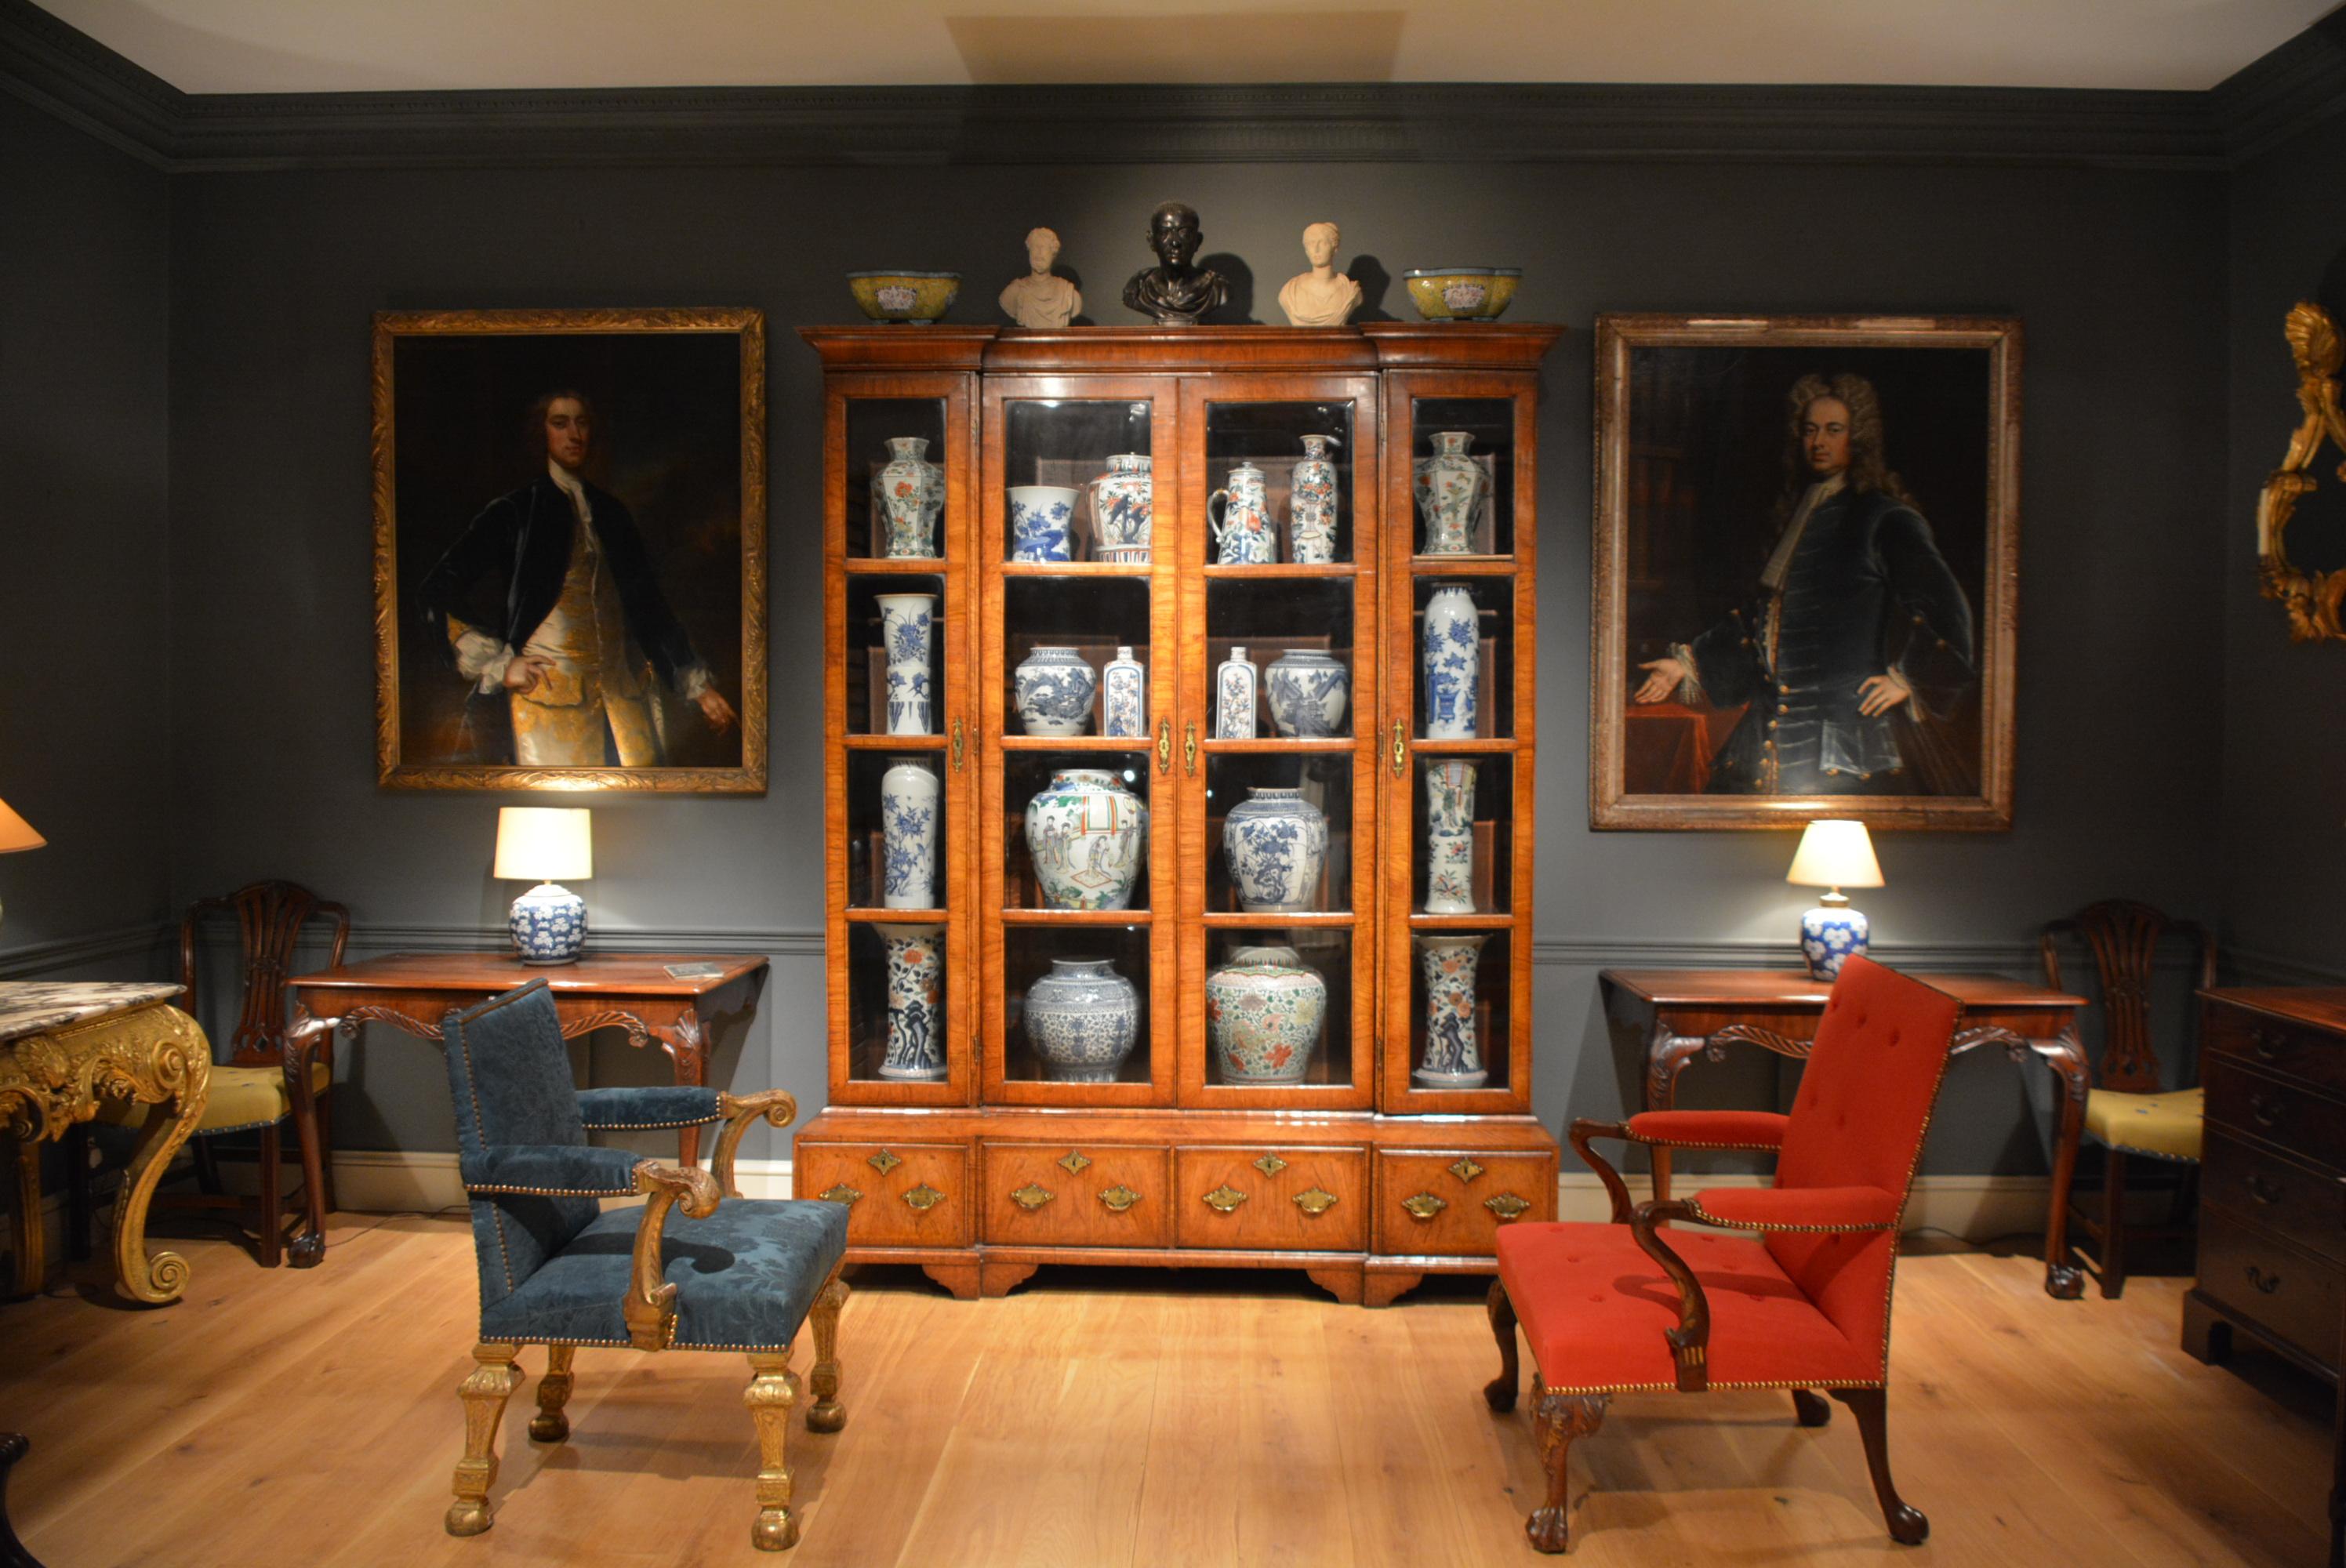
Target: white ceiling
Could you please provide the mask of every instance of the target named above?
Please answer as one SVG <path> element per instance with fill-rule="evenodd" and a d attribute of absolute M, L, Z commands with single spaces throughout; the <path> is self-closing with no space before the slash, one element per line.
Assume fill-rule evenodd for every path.
<path fill-rule="evenodd" d="M 1326 0 L 1290 0 L 1275 9 L 1221 0 L 1016 0 L 1017 11 L 992 10 L 979 0 L 39 0 L 46 9 L 189 93 L 793 85 L 944 85 L 1063 82 L 1494 81 L 1874 84 L 2206 89 L 2302 30 L 2339 0 L 1429 0 L 1373 9 Z"/>

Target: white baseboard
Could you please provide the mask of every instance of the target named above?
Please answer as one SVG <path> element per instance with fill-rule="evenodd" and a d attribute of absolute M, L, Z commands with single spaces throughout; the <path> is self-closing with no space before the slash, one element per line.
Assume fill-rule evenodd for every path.
<path fill-rule="evenodd" d="M 458 1172 L 458 1156 L 448 1152 L 340 1151 L 333 1156 L 335 1196 L 342 1209 L 358 1212 L 431 1212 L 463 1207 L 466 1201 Z M 736 1163 L 736 1178 L 744 1196 L 758 1198 L 785 1198 L 790 1196 L 790 1161 L 742 1159 Z"/>

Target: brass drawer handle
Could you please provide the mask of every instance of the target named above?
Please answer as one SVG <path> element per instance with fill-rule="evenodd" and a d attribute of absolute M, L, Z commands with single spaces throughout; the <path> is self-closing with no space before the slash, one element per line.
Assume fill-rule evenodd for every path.
<path fill-rule="evenodd" d="M 1126 1212 L 1140 1200 L 1141 1195 L 1127 1186 L 1119 1185 L 1104 1190 L 1098 1196 L 1102 1204 L 1113 1212 L 1120 1214 Z"/>
<path fill-rule="evenodd" d="M 1197 769 L 1197 759 L 1198 753 L 1198 744 L 1196 722 L 1190 721 L 1185 725 L 1184 750 L 1186 769 L 1188 776 L 1195 777 Z"/>
<path fill-rule="evenodd" d="M 1203 1196 L 1203 1201 L 1219 1212 L 1227 1215 L 1234 1211 L 1248 1199 L 1248 1194 L 1233 1189 L 1226 1184 Z"/>
<path fill-rule="evenodd" d="M 1405 771 L 1406 759 L 1405 726 L 1402 720 L 1396 720 L 1392 726 L 1392 769 L 1395 778 L 1402 777 Z"/>
<path fill-rule="evenodd" d="M 840 1203 L 851 1207 L 864 1196 L 862 1192 L 842 1182 L 815 1196 L 821 1200 Z"/>
<path fill-rule="evenodd" d="M 1168 775 L 1171 764 L 1172 744 L 1172 727 L 1170 718 L 1160 719 L 1157 748 L 1160 775 Z"/>
<path fill-rule="evenodd" d="M 1294 1196 L 1293 1201 L 1305 1214 L 1315 1217 L 1325 1213 L 1340 1200 L 1337 1196 L 1316 1186 Z"/>
<path fill-rule="evenodd" d="M 903 1163 L 900 1157 L 886 1150 L 882 1149 L 869 1157 L 867 1163 L 883 1177 Z"/>
<path fill-rule="evenodd" d="M 2268 1274 L 2258 1266 L 2249 1265 L 2245 1271 L 2249 1283 L 2260 1293 L 2270 1295 L 2277 1291 L 2282 1282 L 2280 1277 L 2276 1274 Z"/>
<path fill-rule="evenodd" d="M 1252 1166 L 1267 1176 L 1274 1176 L 1287 1167 L 1287 1162 L 1273 1154 L 1268 1153 L 1252 1162 Z"/>
<path fill-rule="evenodd" d="M 963 718 L 955 718 L 952 728 L 951 748 L 951 763 L 953 770 L 957 773 L 964 769 L 964 726 Z"/>
<path fill-rule="evenodd" d="M 1052 1201 L 1056 1195 L 1048 1189 L 1042 1188 L 1039 1185 L 1031 1182 L 1025 1186 L 1010 1193 L 1010 1197 L 1023 1208 L 1030 1212 L 1036 1210 Z"/>
<path fill-rule="evenodd" d="M 923 1183 L 903 1194 L 903 1201 L 916 1212 L 924 1212 L 945 1200 L 945 1195 L 927 1184 Z"/>
<path fill-rule="evenodd" d="M 2249 1194 L 2253 1200 L 2259 1205 L 2270 1206 L 2279 1202 L 2281 1196 L 2281 1189 L 2259 1174 L 2249 1173 L 2246 1184 Z"/>
<path fill-rule="evenodd" d="M 2252 1117 L 2259 1126 L 2270 1127 L 2280 1120 L 2286 1103 L 2260 1093 L 2249 1095 L 2248 1105 Z"/>
<path fill-rule="evenodd" d="M 2276 1061 L 2281 1054 L 2280 1046 L 2286 1043 L 2286 1036 L 2279 1035 L 2261 1029 L 2255 1029 L 2249 1032 L 2249 1052 L 2260 1062 L 2269 1063 Z"/>
<path fill-rule="evenodd" d="M 1463 1156 L 1447 1168 L 1463 1183 L 1472 1183 L 1485 1169 L 1470 1157 Z"/>
<path fill-rule="evenodd" d="M 1402 1201 L 1402 1207 L 1420 1222 L 1430 1221 L 1449 1207 L 1447 1201 L 1431 1193 L 1421 1193 Z"/>
<path fill-rule="evenodd" d="M 1484 1206 L 1503 1222 L 1514 1220 L 1527 1211 L 1532 1206 L 1527 1200 L 1511 1193 L 1500 1193 L 1484 1201 Z"/>

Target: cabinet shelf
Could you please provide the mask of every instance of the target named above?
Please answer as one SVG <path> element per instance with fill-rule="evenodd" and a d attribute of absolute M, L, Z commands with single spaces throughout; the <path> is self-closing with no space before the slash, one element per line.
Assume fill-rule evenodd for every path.
<path fill-rule="evenodd" d="M 1513 574 L 1518 567 L 1515 557 L 1508 555 L 1416 555 L 1410 558 L 1409 568 L 1413 575 L 1421 576 L 1505 576 Z"/>
<path fill-rule="evenodd" d="M 1100 752 L 1137 754 L 1153 750 L 1155 740 L 1150 737 L 1116 737 L 1095 735 L 1063 737 L 1044 737 L 1005 733 L 998 741 L 1004 751 L 1048 751 Z"/>
<path fill-rule="evenodd" d="M 948 920 L 951 912 L 944 909 L 895 909 L 850 904 L 843 911 L 844 917 L 850 923 L 939 923 Z"/>
<path fill-rule="evenodd" d="M 915 575 L 933 577 L 943 575 L 951 564 L 942 557 L 853 557 L 843 562 L 843 568 L 850 575 Z"/>
<path fill-rule="evenodd" d="M 1152 922 L 1152 912 L 1147 910 L 1081 911 L 1011 907 L 1001 910 L 1000 918 L 1005 926 L 1041 927 L 1148 927 Z"/>
<path fill-rule="evenodd" d="M 1005 561 L 999 564 L 1000 574 L 1006 578 L 1033 577 L 1110 577 L 1148 578 L 1155 569 L 1153 563 L 1133 564 L 1101 562 L 1062 562 Z"/>
<path fill-rule="evenodd" d="M 1290 580 L 1332 579 L 1349 578 L 1360 575 L 1361 567 L 1352 563 L 1307 564 L 1279 563 L 1257 565 L 1208 565 L 1202 568 L 1202 575 L 1209 579 Z"/>
<path fill-rule="evenodd" d="M 1357 919 L 1352 911 L 1206 911 L 1200 916 L 1207 929 L 1325 928 L 1341 929 L 1352 927 Z"/>
<path fill-rule="evenodd" d="M 868 750 L 936 751 L 944 749 L 948 743 L 946 736 L 935 734 L 917 735 L 848 734 L 839 738 L 842 746 L 850 751 Z"/>
<path fill-rule="evenodd" d="M 1351 753 L 1358 744 L 1355 738 L 1348 737 L 1306 738 L 1259 738 L 1248 739 L 1201 739 L 1201 748 L 1208 755 L 1241 754 L 1270 754 L 1323 755 Z"/>

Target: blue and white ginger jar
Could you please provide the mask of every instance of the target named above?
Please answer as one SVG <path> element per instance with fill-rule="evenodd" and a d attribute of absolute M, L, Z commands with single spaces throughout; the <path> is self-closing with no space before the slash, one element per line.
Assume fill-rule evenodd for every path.
<path fill-rule="evenodd" d="M 1864 913 L 1848 906 L 1845 898 L 1838 902 L 1831 900 L 1804 912 L 1801 919 L 1801 945 L 1810 978 L 1828 983 L 1836 979 L 1849 957 L 1866 952 L 1870 942 L 1870 922 Z"/>
<path fill-rule="evenodd" d="M 581 952 L 586 931 L 586 911 L 584 899 L 554 882 L 539 883 L 515 900 L 509 911 L 509 928 L 522 962 L 536 964 L 558 964 L 575 962 Z"/>
<path fill-rule="evenodd" d="M 1052 972 L 1035 981 L 1025 994 L 1023 1013 L 1024 1030 L 1051 1080 L 1074 1083 L 1112 1083 L 1138 1040 L 1139 1001 L 1136 988 L 1104 959 L 1060 958 L 1052 960 Z"/>
<path fill-rule="evenodd" d="M 1030 736 L 1069 737 L 1084 734 L 1088 728 L 1099 676 L 1072 646 L 1042 646 L 1036 647 L 1014 670 L 1014 702 L 1025 734 Z"/>
<path fill-rule="evenodd" d="M 1317 739 L 1344 735 L 1343 720 L 1349 697 L 1349 672 L 1343 662 L 1327 653 L 1310 649 L 1296 649 L 1286 652 L 1270 665 L 1263 677 L 1273 727 L 1280 738 Z"/>
<path fill-rule="evenodd" d="M 1226 861 L 1244 912 L 1291 912 L 1314 910 L 1329 840 L 1329 824 L 1323 810 L 1303 799 L 1299 788 L 1250 788 L 1248 798 L 1227 813 L 1223 835 Z"/>

